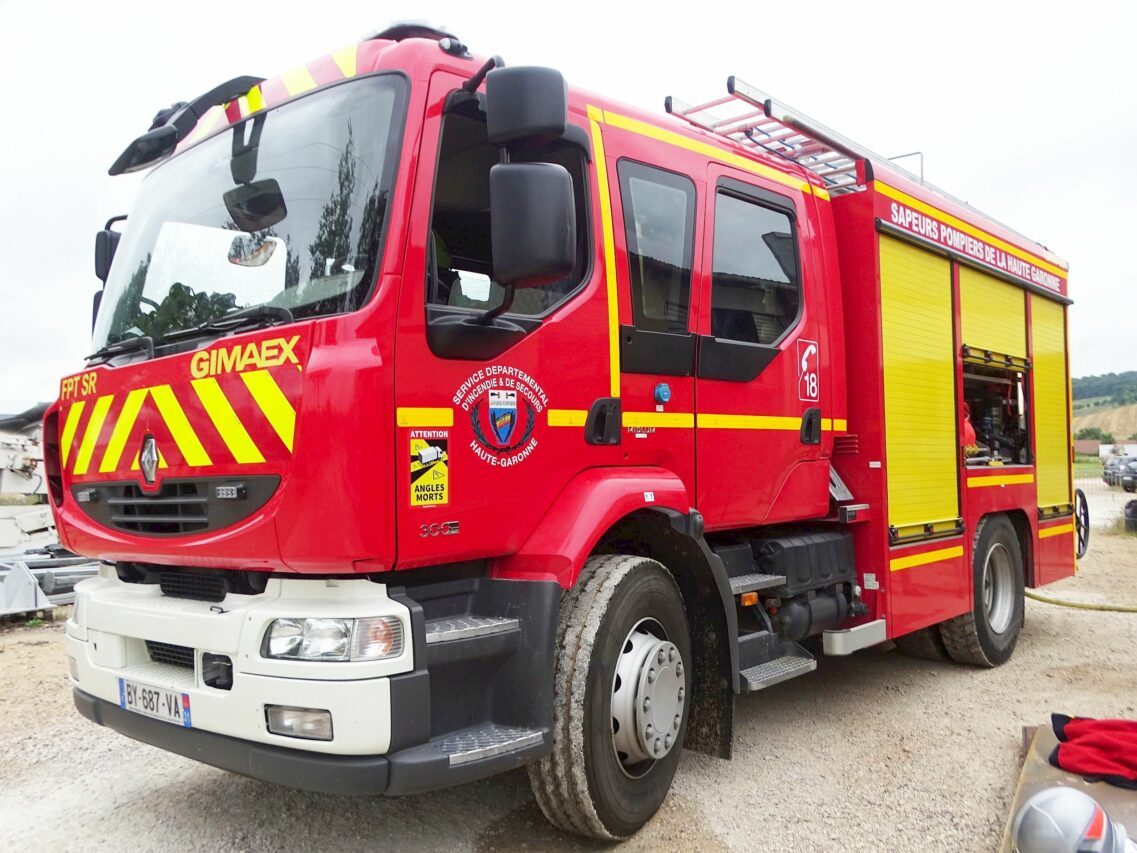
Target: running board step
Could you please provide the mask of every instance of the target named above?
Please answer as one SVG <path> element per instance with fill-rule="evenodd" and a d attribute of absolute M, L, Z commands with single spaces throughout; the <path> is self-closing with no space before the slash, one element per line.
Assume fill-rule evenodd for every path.
<path fill-rule="evenodd" d="M 494 723 L 484 724 L 453 732 L 431 743 L 436 749 L 448 755 L 449 766 L 456 766 L 541 744 L 544 738 L 541 730 L 507 726 Z"/>
<path fill-rule="evenodd" d="M 463 615 L 435 619 L 425 622 L 426 641 L 428 645 L 504 633 L 519 630 L 519 619 L 506 617 Z"/>
<path fill-rule="evenodd" d="M 770 661 L 740 671 L 740 685 L 742 692 L 755 692 L 812 671 L 816 669 L 816 660 L 804 649 L 796 645 L 788 654 Z"/>
<path fill-rule="evenodd" d="M 757 573 L 750 573 L 729 578 L 733 596 L 737 596 L 743 593 L 777 587 L 786 583 L 786 576 Z"/>

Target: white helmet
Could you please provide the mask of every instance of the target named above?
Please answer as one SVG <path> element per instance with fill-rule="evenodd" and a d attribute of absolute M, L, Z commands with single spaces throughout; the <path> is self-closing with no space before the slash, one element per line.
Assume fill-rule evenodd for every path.
<path fill-rule="evenodd" d="M 1137 849 L 1128 843 L 1125 828 L 1112 820 L 1095 800 L 1083 792 L 1068 787 L 1052 787 L 1037 793 L 1024 804 L 1015 817 L 1012 833 L 1015 853 L 1126 853 Z"/>

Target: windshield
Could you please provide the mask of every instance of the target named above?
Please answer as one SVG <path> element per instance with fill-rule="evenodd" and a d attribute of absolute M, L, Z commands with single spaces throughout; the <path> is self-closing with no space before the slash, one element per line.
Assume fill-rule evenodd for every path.
<path fill-rule="evenodd" d="M 168 334 L 215 320 L 232 311 L 264 305 L 286 308 L 295 319 L 352 311 L 368 299 L 380 253 L 389 196 L 394 180 L 406 85 L 401 75 L 381 75 L 334 86 L 254 115 L 164 163 L 146 178 L 115 258 L 93 334 L 95 349 L 133 337 L 150 336 L 158 346 Z"/>

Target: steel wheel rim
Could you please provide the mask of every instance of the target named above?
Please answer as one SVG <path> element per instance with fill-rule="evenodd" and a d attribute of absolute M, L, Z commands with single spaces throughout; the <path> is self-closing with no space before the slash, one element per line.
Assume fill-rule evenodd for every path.
<path fill-rule="evenodd" d="M 1002 634 L 1011 626 L 1014 610 L 1014 577 L 1012 560 L 1007 548 L 1001 543 L 995 543 L 988 551 L 985 559 L 982 590 L 984 609 L 988 625 L 994 633 Z"/>
<path fill-rule="evenodd" d="M 623 641 L 612 682 L 611 705 L 613 753 L 622 772 L 630 778 L 640 778 L 649 772 L 656 762 L 667 756 L 677 744 L 685 709 L 685 685 L 684 662 L 677 646 L 669 640 L 666 632 L 657 620 L 646 617 L 635 624 Z"/>
<path fill-rule="evenodd" d="M 1088 550 L 1090 534 L 1090 525 L 1088 503 L 1085 494 L 1080 488 L 1075 491 L 1075 521 L 1077 542 L 1076 555 L 1078 559 L 1082 558 Z"/>

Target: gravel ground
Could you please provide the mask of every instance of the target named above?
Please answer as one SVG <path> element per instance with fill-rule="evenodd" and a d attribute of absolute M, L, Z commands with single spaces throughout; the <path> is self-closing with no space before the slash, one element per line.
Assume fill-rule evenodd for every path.
<path fill-rule="evenodd" d="M 1020 767 L 1021 726 L 1048 722 L 1049 712 L 1137 718 L 1137 616 L 1058 608 L 1028 600 L 1024 632 L 1011 663 L 989 671 L 910 660 L 887 648 L 870 649 L 848 658 L 822 658 L 817 672 L 737 702 L 735 757 L 730 763 L 687 752 L 670 798 L 656 818 L 624 849 L 927 850 L 994 850 L 999 842 Z M 15 627 L 0 632 L 0 850 L 336 850 L 375 849 L 520 850 L 581 849 L 582 843 L 547 826 L 533 801 L 523 771 L 455 789 L 403 799 L 344 799 L 287 790 L 222 772 L 123 738 L 80 719 L 70 702 L 61 622 L 37 628 Z M 1137 605 L 1137 537 L 1097 533 L 1078 576 L 1047 588 L 1047 593 L 1075 600 Z"/>

